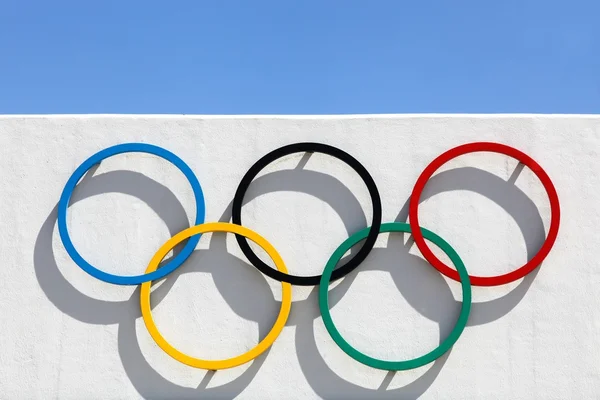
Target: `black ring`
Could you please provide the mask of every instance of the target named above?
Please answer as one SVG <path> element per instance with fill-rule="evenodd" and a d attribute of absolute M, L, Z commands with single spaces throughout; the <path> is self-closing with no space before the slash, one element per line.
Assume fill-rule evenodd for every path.
<path fill-rule="evenodd" d="M 261 170 L 273 161 L 290 154 L 301 152 L 312 153 L 316 152 L 326 154 L 339 159 L 347 164 L 358 173 L 366 185 L 372 201 L 373 213 L 373 218 L 369 233 L 363 245 L 357 253 L 349 259 L 347 263 L 333 272 L 330 280 L 334 281 L 348 274 L 364 261 L 373 248 L 378 236 L 381 224 L 382 212 L 381 199 L 376 185 L 372 177 L 363 165 L 351 155 L 335 147 L 319 143 L 307 142 L 287 145 L 270 152 L 255 163 L 243 177 L 236 191 L 232 205 L 232 222 L 241 226 L 241 210 L 244 196 L 252 181 Z M 282 273 L 263 262 L 251 249 L 246 238 L 239 235 L 234 235 L 243 253 L 254 266 L 263 273 L 275 280 L 301 286 L 314 286 L 320 283 L 321 275 L 315 276 L 298 276 Z"/>

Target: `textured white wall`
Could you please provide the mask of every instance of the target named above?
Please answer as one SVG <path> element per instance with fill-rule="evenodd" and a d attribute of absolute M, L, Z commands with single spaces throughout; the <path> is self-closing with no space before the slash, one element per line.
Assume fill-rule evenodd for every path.
<path fill-rule="evenodd" d="M 596 116 L 421 116 L 291 117 L 100 116 L 0 117 L 1 241 L 4 275 L 0 282 L 0 398 L 121 399 L 125 398 L 354 399 L 588 399 L 600 397 L 600 269 L 598 263 L 600 117 Z M 557 242 L 543 265 L 521 281 L 499 288 L 473 288 L 473 307 L 468 326 L 452 350 L 436 362 L 416 370 L 394 373 L 372 369 L 352 360 L 331 341 L 319 315 L 316 289 L 294 287 L 292 312 L 286 328 L 270 350 L 251 364 L 215 373 L 190 368 L 170 358 L 150 339 L 139 312 L 139 289 L 106 284 L 86 274 L 70 260 L 61 243 L 56 226 L 56 205 L 67 178 L 82 161 L 100 149 L 123 142 L 139 141 L 164 146 L 187 162 L 197 175 L 206 195 L 207 221 L 228 220 L 230 203 L 241 177 L 258 158 L 277 147 L 297 141 L 319 141 L 337 146 L 358 158 L 372 174 L 381 192 L 384 221 L 406 221 L 410 191 L 422 169 L 441 152 L 466 141 L 500 141 L 528 153 L 542 165 L 556 185 L 563 213 Z M 460 157 L 446 166 L 429 184 L 421 206 L 422 226 L 435 231 L 454 246 L 472 274 L 489 275 L 507 272 L 534 255 L 546 235 L 550 208 L 543 188 L 533 173 L 505 156 L 486 153 Z M 330 291 L 333 317 L 343 335 L 360 350 L 383 359 L 408 359 L 428 352 L 450 332 L 460 309 L 461 287 L 429 266 L 403 236 L 383 234 L 367 261 Z M 78 185 L 68 219 L 74 242 L 83 256 L 109 273 L 135 274 L 143 272 L 151 256 L 171 236 L 194 220 L 192 191 L 182 174 L 165 160 L 137 153 L 111 157 Z M 157 323 L 165 337 L 181 350 L 203 358 L 226 358 L 245 352 L 269 331 L 277 313 L 281 287 L 247 264 L 232 235 L 206 235 L 189 261 L 154 288 L 152 300 Z M 252 186 L 242 213 L 243 223 L 268 239 L 279 251 L 291 272 L 304 275 L 320 273 L 333 250 L 351 233 L 366 226 L 373 213 L 367 191 L 357 175 L 344 164 L 327 156 L 296 154 L 271 165 Z"/>

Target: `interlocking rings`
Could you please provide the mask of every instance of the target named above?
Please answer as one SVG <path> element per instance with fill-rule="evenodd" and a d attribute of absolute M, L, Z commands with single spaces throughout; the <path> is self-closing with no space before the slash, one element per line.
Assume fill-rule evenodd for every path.
<path fill-rule="evenodd" d="M 372 177 L 360 162 L 347 153 L 332 146 L 319 143 L 296 143 L 276 149 L 257 161 L 244 176 L 235 194 L 232 209 L 232 223 L 220 222 L 204 223 L 205 207 L 201 186 L 191 169 L 178 157 L 163 148 L 149 144 L 131 143 L 112 146 L 95 154 L 82 163 L 68 180 L 58 203 L 58 224 L 60 237 L 67 252 L 76 264 L 89 274 L 105 282 L 122 285 L 141 285 L 140 304 L 145 325 L 158 346 L 176 360 L 193 367 L 213 370 L 231 368 L 253 360 L 271 346 L 285 326 L 292 304 L 291 285 L 319 285 L 319 307 L 327 330 L 335 343 L 352 358 L 374 368 L 390 370 L 405 370 L 419 367 L 432 362 L 447 352 L 458 339 L 467 324 L 471 305 L 471 286 L 493 286 L 512 282 L 525 276 L 539 266 L 549 253 L 556 240 L 560 221 L 560 207 L 557 192 L 545 171 L 530 157 L 516 149 L 499 143 L 477 142 L 462 145 L 445 152 L 428 165 L 418 179 L 412 192 L 409 208 L 410 223 L 381 223 L 382 209 L 379 193 Z M 445 240 L 419 225 L 418 214 L 419 198 L 428 180 L 442 164 L 460 155 L 478 151 L 497 152 L 517 159 L 535 173 L 541 181 L 549 197 L 552 214 L 548 235 L 539 252 L 523 266 L 507 274 L 494 277 L 469 276 L 463 262 L 456 252 Z M 415 243 L 427 261 L 443 274 L 461 283 L 463 296 L 462 308 L 456 325 L 449 335 L 437 348 L 425 355 L 409 361 L 383 361 L 368 356 L 358 351 L 345 341 L 335 327 L 328 308 L 328 287 L 330 282 L 348 274 L 367 258 L 380 232 L 399 232 L 412 233 Z M 144 274 L 135 276 L 119 276 L 104 272 L 88 263 L 75 249 L 68 232 L 66 214 L 70 198 L 78 182 L 91 167 L 108 157 L 125 152 L 145 152 L 161 157 L 171 162 L 182 171 L 192 186 L 196 201 L 196 213 L 195 224 L 172 237 L 157 252 L 151 260 Z M 281 282 L 283 292 L 280 312 L 271 331 L 255 348 L 239 356 L 224 360 L 204 360 L 191 357 L 178 351 L 163 338 L 155 324 L 151 313 L 150 298 L 151 282 L 167 275 L 181 265 L 192 254 L 203 232 L 233 232 L 243 253 L 256 268 L 268 276 Z M 284 261 L 271 244 L 262 236 L 241 225 L 241 209 L 244 195 L 255 176 L 267 165 L 278 158 L 297 152 L 320 152 L 337 158 L 345 162 L 359 174 L 367 186 L 373 204 L 373 218 L 371 226 L 354 233 L 334 251 L 320 276 L 296 276 L 288 274 Z M 259 259 L 250 248 L 246 239 L 252 240 L 264 249 L 272 259 L 277 269 L 273 269 Z M 452 269 L 439 260 L 426 245 L 425 239 L 434 243 L 446 253 L 456 268 Z M 162 268 L 158 269 L 159 263 L 176 245 L 186 239 L 190 239 L 181 252 Z M 364 246 L 343 266 L 336 269 L 339 260 L 353 246 L 364 239 Z"/>

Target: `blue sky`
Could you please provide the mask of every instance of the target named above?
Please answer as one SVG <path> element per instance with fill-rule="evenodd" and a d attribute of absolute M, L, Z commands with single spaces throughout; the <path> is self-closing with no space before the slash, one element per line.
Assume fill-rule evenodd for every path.
<path fill-rule="evenodd" d="M 369 0 L 176 1 L 94 1 L 0 0 L 0 114 L 70 113 L 293 114 L 404 113 L 437 112 L 488 113 L 600 113 L 600 0 L 404 1 Z"/>

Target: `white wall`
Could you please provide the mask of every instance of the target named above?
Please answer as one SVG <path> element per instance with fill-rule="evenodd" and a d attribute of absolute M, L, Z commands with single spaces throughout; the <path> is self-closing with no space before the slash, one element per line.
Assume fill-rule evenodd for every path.
<path fill-rule="evenodd" d="M 287 117 L 101 116 L 0 117 L 1 249 L 5 274 L 0 281 L 0 398 L 121 399 L 127 398 L 352 399 L 585 399 L 600 398 L 600 277 L 598 239 L 600 192 L 600 116 L 401 116 Z M 61 243 L 56 225 L 56 206 L 64 184 L 77 166 L 91 154 L 117 143 L 139 141 L 164 146 L 187 162 L 199 178 L 206 197 L 207 221 L 227 220 L 230 203 L 241 177 L 258 158 L 279 146 L 298 141 L 318 141 L 338 146 L 360 160 L 374 177 L 382 197 L 383 221 L 406 221 L 410 191 L 421 170 L 439 153 L 462 143 L 485 140 L 505 143 L 528 153 L 542 165 L 556 185 L 563 215 L 557 242 L 542 266 L 520 282 L 501 287 L 472 289 L 474 302 L 469 324 L 452 350 L 434 363 L 413 371 L 393 373 L 372 369 L 352 360 L 332 342 L 319 315 L 316 289 L 294 287 L 292 313 L 284 331 L 267 353 L 245 366 L 213 373 L 188 367 L 167 356 L 151 339 L 140 317 L 139 289 L 102 283 L 84 272 L 71 261 Z M 451 242 L 472 274 L 489 275 L 507 272 L 534 255 L 546 235 L 549 219 L 548 199 L 537 178 L 527 169 L 514 173 L 517 161 L 500 155 L 485 153 L 459 157 L 431 181 L 421 206 L 422 225 Z M 401 236 L 383 234 L 368 260 L 330 292 L 333 318 L 350 343 L 372 356 L 402 360 L 429 352 L 449 333 L 459 313 L 460 285 L 443 277 L 420 257 L 415 245 L 407 249 Z M 127 274 L 143 273 L 151 256 L 172 235 L 187 227 L 194 218 L 192 193 L 183 175 L 166 161 L 140 153 L 111 157 L 80 183 L 69 211 L 69 224 L 75 244 L 84 257 L 109 272 Z M 155 320 L 165 337 L 181 350 L 203 358 L 226 358 L 245 352 L 269 331 L 277 313 L 281 287 L 246 263 L 232 235 L 204 235 L 193 257 L 153 290 Z M 355 173 L 339 161 L 316 153 L 297 169 L 302 153 L 274 163 L 252 187 L 243 210 L 243 223 L 267 238 L 277 248 L 293 274 L 319 274 L 330 254 L 349 234 L 367 225 L 372 212 L 367 190 Z"/>

